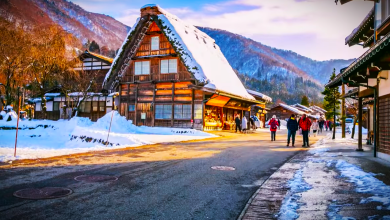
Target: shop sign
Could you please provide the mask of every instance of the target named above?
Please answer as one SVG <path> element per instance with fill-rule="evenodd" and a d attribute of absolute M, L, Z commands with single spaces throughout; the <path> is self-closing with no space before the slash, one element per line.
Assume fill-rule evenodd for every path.
<path fill-rule="evenodd" d="M 141 113 L 141 119 L 144 120 L 146 119 L 146 113 Z"/>

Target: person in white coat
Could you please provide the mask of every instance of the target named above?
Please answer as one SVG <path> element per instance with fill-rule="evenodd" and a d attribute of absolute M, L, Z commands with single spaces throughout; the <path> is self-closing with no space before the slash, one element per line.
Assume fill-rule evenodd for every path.
<path fill-rule="evenodd" d="M 246 132 L 247 128 L 248 130 L 248 125 L 247 124 L 248 122 L 245 116 L 243 116 L 242 121 L 242 130 L 245 134 Z"/>
<path fill-rule="evenodd" d="M 317 136 L 317 132 L 319 129 L 319 124 L 317 120 L 315 118 L 311 126 L 312 131 L 313 129 L 313 134 L 315 138 Z"/>

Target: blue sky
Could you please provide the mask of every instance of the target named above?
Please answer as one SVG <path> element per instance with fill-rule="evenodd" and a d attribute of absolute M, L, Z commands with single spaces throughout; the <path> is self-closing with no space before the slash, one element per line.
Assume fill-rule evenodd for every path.
<path fill-rule="evenodd" d="M 371 1 L 356 0 L 344 5 L 336 5 L 333 0 L 212 0 L 156 0 L 152 1 L 138 0 L 72 0 L 77 4 L 89 11 L 109 15 L 131 27 L 139 15 L 139 8 L 146 4 L 156 4 L 182 19 L 194 25 L 217 28 L 236 33 L 273 47 L 294 51 L 300 54 L 316 60 L 341 59 L 356 58 L 366 51 L 359 46 L 349 47 L 345 45 L 344 40 L 363 19 L 373 6 Z"/>

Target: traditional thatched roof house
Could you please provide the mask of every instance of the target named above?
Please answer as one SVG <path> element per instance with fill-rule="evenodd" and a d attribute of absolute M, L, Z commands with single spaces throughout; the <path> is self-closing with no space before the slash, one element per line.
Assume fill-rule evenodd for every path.
<path fill-rule="evenodd" d="M 120 94 L 120 113 L 138 125 L 180 127 L 193 127 L 199 129 L 230 129 L 235 115 L 239 113 L 240 117 L 250 110 L 250 106 L 260 104 L 245 88 L 213 39 L 192 25 L 185 22 L 156 5 L 145 5 L 141 10 L 141 15 L 133 26 L 114 60 L 113 64 L 104 81 L 104 88 L 112 92 L 117 90 Z"/>

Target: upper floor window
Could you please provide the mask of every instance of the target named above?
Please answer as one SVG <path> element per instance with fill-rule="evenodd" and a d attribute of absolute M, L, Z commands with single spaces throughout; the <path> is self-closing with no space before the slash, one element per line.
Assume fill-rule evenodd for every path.
<path fill-rule="evenodd" d="M 161 72 L 162 74 L 173 73 L 177 73 L 177 59 L 170 59 L 168 60 L 161 60 Z"/>
<path fill-rule="evenodd" d="M 150 61 L 144 61 L 140 62 L 135 62 L 135 75 L 146 75 L 150 74 Z"/>
<path fill-rule="evenodd" d="M 159 37 L 157 36 L 153 37 L 151 39 L 151 50 L 159 50 Z"/>

